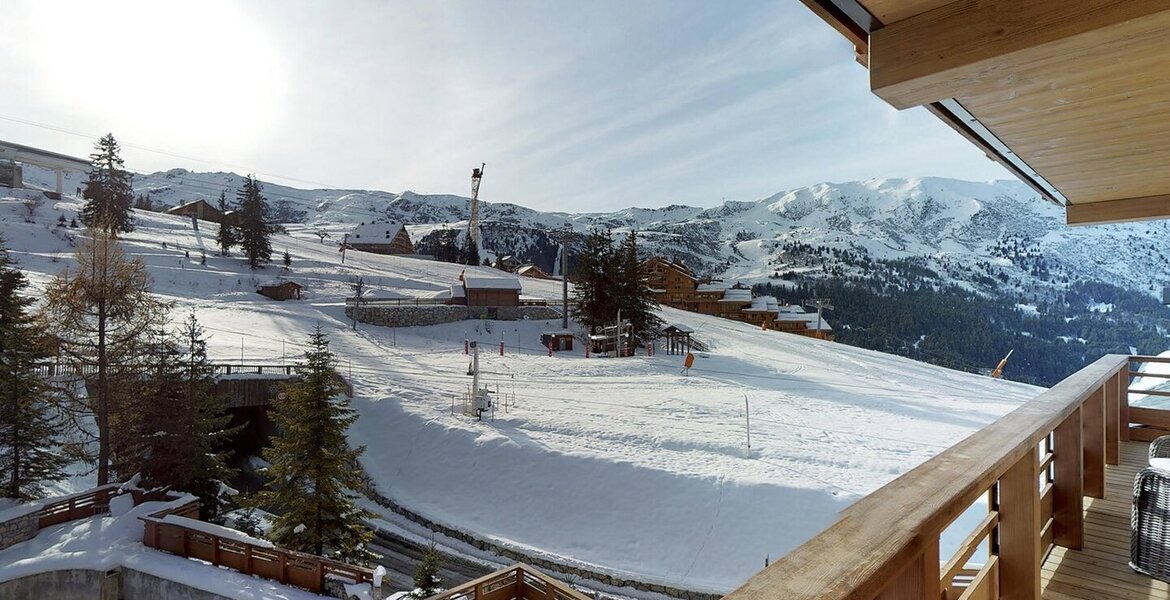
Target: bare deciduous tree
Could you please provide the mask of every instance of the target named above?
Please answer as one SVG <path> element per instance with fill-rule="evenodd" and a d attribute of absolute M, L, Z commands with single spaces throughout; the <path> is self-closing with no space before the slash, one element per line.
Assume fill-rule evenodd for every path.
<path fill-rule="evenodd" d="M 92 237 L 83 238 L 76 251 L 77 266 L 72 270 L 66 269 L 50 283 L 46 291 L 46 303 L 42 316 L 49 330 L 56 338 L 62 360 L 85 379 L 86 386 L 77 386 L 67 391 L 76 409 L 93 415 L 97 426 L 97 483 L 102 486 L 110 481 L 111 468 L 121 476 L 118 462 L 131 457 L 120 456 L 117 447 L 120 432 L 129 431 L 135 418 L 134 387 L 142 378 L 144 358 L 149 347 L 145 336 L 165 321 L 168 305 L 149 293 L 150 279 L 141 259 L 128 260 L 119 243 L 106 228 L 98 226 L 91 229 Z"/>

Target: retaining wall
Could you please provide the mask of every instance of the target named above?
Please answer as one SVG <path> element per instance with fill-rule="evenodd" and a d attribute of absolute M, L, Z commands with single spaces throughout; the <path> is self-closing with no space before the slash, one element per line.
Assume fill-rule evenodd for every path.
<path fill-rule="evenodd" d="M 31 539 L 36 536 L 39 529 L 39 511 L 42 505 L 38 503 L 26 505 L 25 510 L 11 509 L 5 512 L 10 514 L 0 525 L 0 551 L 15 544 Z"/>
<path fill-rule="evenodd" d="M 345 313 L 348 318 L 354 318 L 355 310 L 359 322 L 382 326 L 395 327 L 424 326 L 448 323 L 471 319 L 522 320 L 526 319 L 537 320 L 559 319 L 561 315 L 558 309 L 547 306 L 488 307 L 470 307 L 454 305 L 425 305 L 421 306 L 405 305 L 372 305 L 358 307 L 346 306 Z"/>

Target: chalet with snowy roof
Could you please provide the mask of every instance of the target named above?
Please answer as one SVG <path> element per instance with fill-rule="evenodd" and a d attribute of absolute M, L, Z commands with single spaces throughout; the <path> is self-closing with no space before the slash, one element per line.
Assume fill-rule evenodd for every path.
<path fill-rule="evenodd" d="M 687 303 L 694 300 L 694 295 L 698 281 L 690 270 L 683 265 L 670 261 L 663 257 L 652 257 L 643 261 L 642 265 L 646 280 L 654 295 L 657 302 L 665 305 L 688 310 Z"/>
<path fill-rule="evenodd" d="M 551 275 L 535 264 L 526 264 L 519 267 L 515 270 L 515 273 L 520 276 L 541 279 L 549 279 Z"/>
<path fill-rule="evenodd" d="M 277 300 L 301 299 L 301 291 L 304 287 L 295 281 L 287 280 L 281 280 L 262 283 L 257 286 L 257 293 L 272 299 Z"/>
<path fill-rule="evenodd" d="M 522 263 L 518 258 L 513 255 L 508 255 L 497 258 L 495 265 L 496 268 L 509 272 L 515 272 Z"/>
<path fill-rule="evenodd" d="M 198 199 L 169 209 L 165 212 L 169 214 L 188 217 L 192 217 L 199 220 L 222 223 L 224 219 L 224 215 L 214 206 L 202 199 Z"/>
<path fill-rule="evenodd" d="M 404 224 L 393 222 L 360 223 L 349 235 L 347 239 L 348 247 L 356 250 L 378 254 L 393 255 L 408 255 L 416 253 Z"/>
<path fill-rule="evenodd" d="M 520 304 L 519 298 L 522 287 L 519 280 L 515 277 L 494 277 L 474 275 L 462 275 L 460 283 L 451 287 L 451 303 L 465 305 L 471 307 L 514 307 Z"/>

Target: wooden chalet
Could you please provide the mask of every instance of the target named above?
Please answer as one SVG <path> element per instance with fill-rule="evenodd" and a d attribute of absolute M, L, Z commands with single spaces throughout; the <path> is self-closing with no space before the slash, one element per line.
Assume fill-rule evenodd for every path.
<path fill-rule="evenodd" d="M 301 291 L 304 287 L 295 281 L 287 280 L 282 280 L 263 283 L 257 286 L 257 293 L 272 299 L 277 300 L 301 299 Z"/>
<path fill-rule="evenodd" d="M 504 277 L 495 277 L 464 275 L 460 284 L 451 287 L 451 304 L 461 304 L 469 306 L 496 307 L 512 307 L 519 306 L 520 302 L 519 296 L 522 288 L 518 279 L 514 276 Z"/>
<path fill-rule="evenodd" d="M 668 260 L 662 257 L 652 257 L 643 261 L 642 266 L 646 277 L 647 283 L 652 290 L 659 304 L 685 309 L 686 304 L 693 300 L 697 280 L 689 269 L 683 265 Z"/>
<path fill-rule="evenodd" d="M 185 203 L 167 210 L 167 214 L 189 217 L 193 217 L 199 220 L 222 223 L 224 219 L 223 214 L 214 206 L 205 200 L 200 199 Z"/>
<path fill-rule="evenodd" d="M 526 264 L 520 266 L 515 269 L 515 273 L 520 276 L 541 279 L 550 279 L 551 275 L 535 264 Z"/>
<path fill-rule="evenodd" d="M 1170 583 L 1134 571 L 1130 566 L 1131 548 L 1154 546 L 1170 561 L 1170 535 L 1131 535 L 1135 474 L 1148 468 L 1148 441 L 1170 433 L 1170 412 L 1153 402 L 1170 393 L 1149 389 L 1144 367 L 1163 358 L 1106 354 L 1022 406 L 846 508 L 834 524 L 752 577 L 723 600 L 976 600 L 1137 600 L 1170 598 Z M 1170 3 L 1141 1 L 1067 2 L 1052 0 L 801 0 L 853 45 L 857 62 L 869 69 L 871 91 L 897 109 L 922 106 L 1034 189 L 1044 199 L 1063 207 L 1068 224 L 1089 224 L 1170 217 L 1170 134 L 1164 112 L 1170 98 L 1166 77 L 1170 70 Z M 986 502 L 986 514 L 956 548 L 942 545 L 941 533 L 978 500 Z M 1165 521 L 1165 509 L 1150 517 Z"/>
<path fill-rule="evenodd" d="M 378 254 L 391 255 L 411 255 L 415 253 L 415 249 L 404 224 L 391 222 L 360 223 L 349 235 L 347 239 L 348 247 L 356 250 Z"/>

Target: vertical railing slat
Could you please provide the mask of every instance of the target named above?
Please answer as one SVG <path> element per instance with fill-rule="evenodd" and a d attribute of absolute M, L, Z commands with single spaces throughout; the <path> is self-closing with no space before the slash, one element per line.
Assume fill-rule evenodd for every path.
<path fill-rule="evenodd" d="M 1103 498 L 1105 490 L 1105 405 L 1104 397 L 1105 386 L 1092 392 L 1082 405 L 1082 422 L 1083 430 L 1082 437 L 1084 464 L 1083 468 L 1084 478 L 1084 495 L 1095 498 Z"/>
<path fill-rule="evenodd" d="M 1083 464 L 1081 411 L 1078 407 L 1054 432 L 1054 468 L 1053 495 L 1054 542 L 1061 547 L 1080 550 L 1083 545 Z"/>
<path fill-rule="evenodd" d="M 1119 389 L 1117 381 L 1120 377 L 1120 373 L 1115 373 L 1106 383 L 1104 387 L 1104 404 L 1105 415 L 1104 419 L 1105 433 L 1105 462 L 1110 465 L 1118 465 L 1120 447 L 1119 402 L 1120 398 Z"/>
<path fill-rule="evenodd" d="M 1038 484 L 1038 463 L 1035 450 L 1031 450 L 1015 463 L 999 480 L 999 558 L 1001 598 L 1008 600 L 1039 600 L 1041 580 L 1040 502 Z"/>

